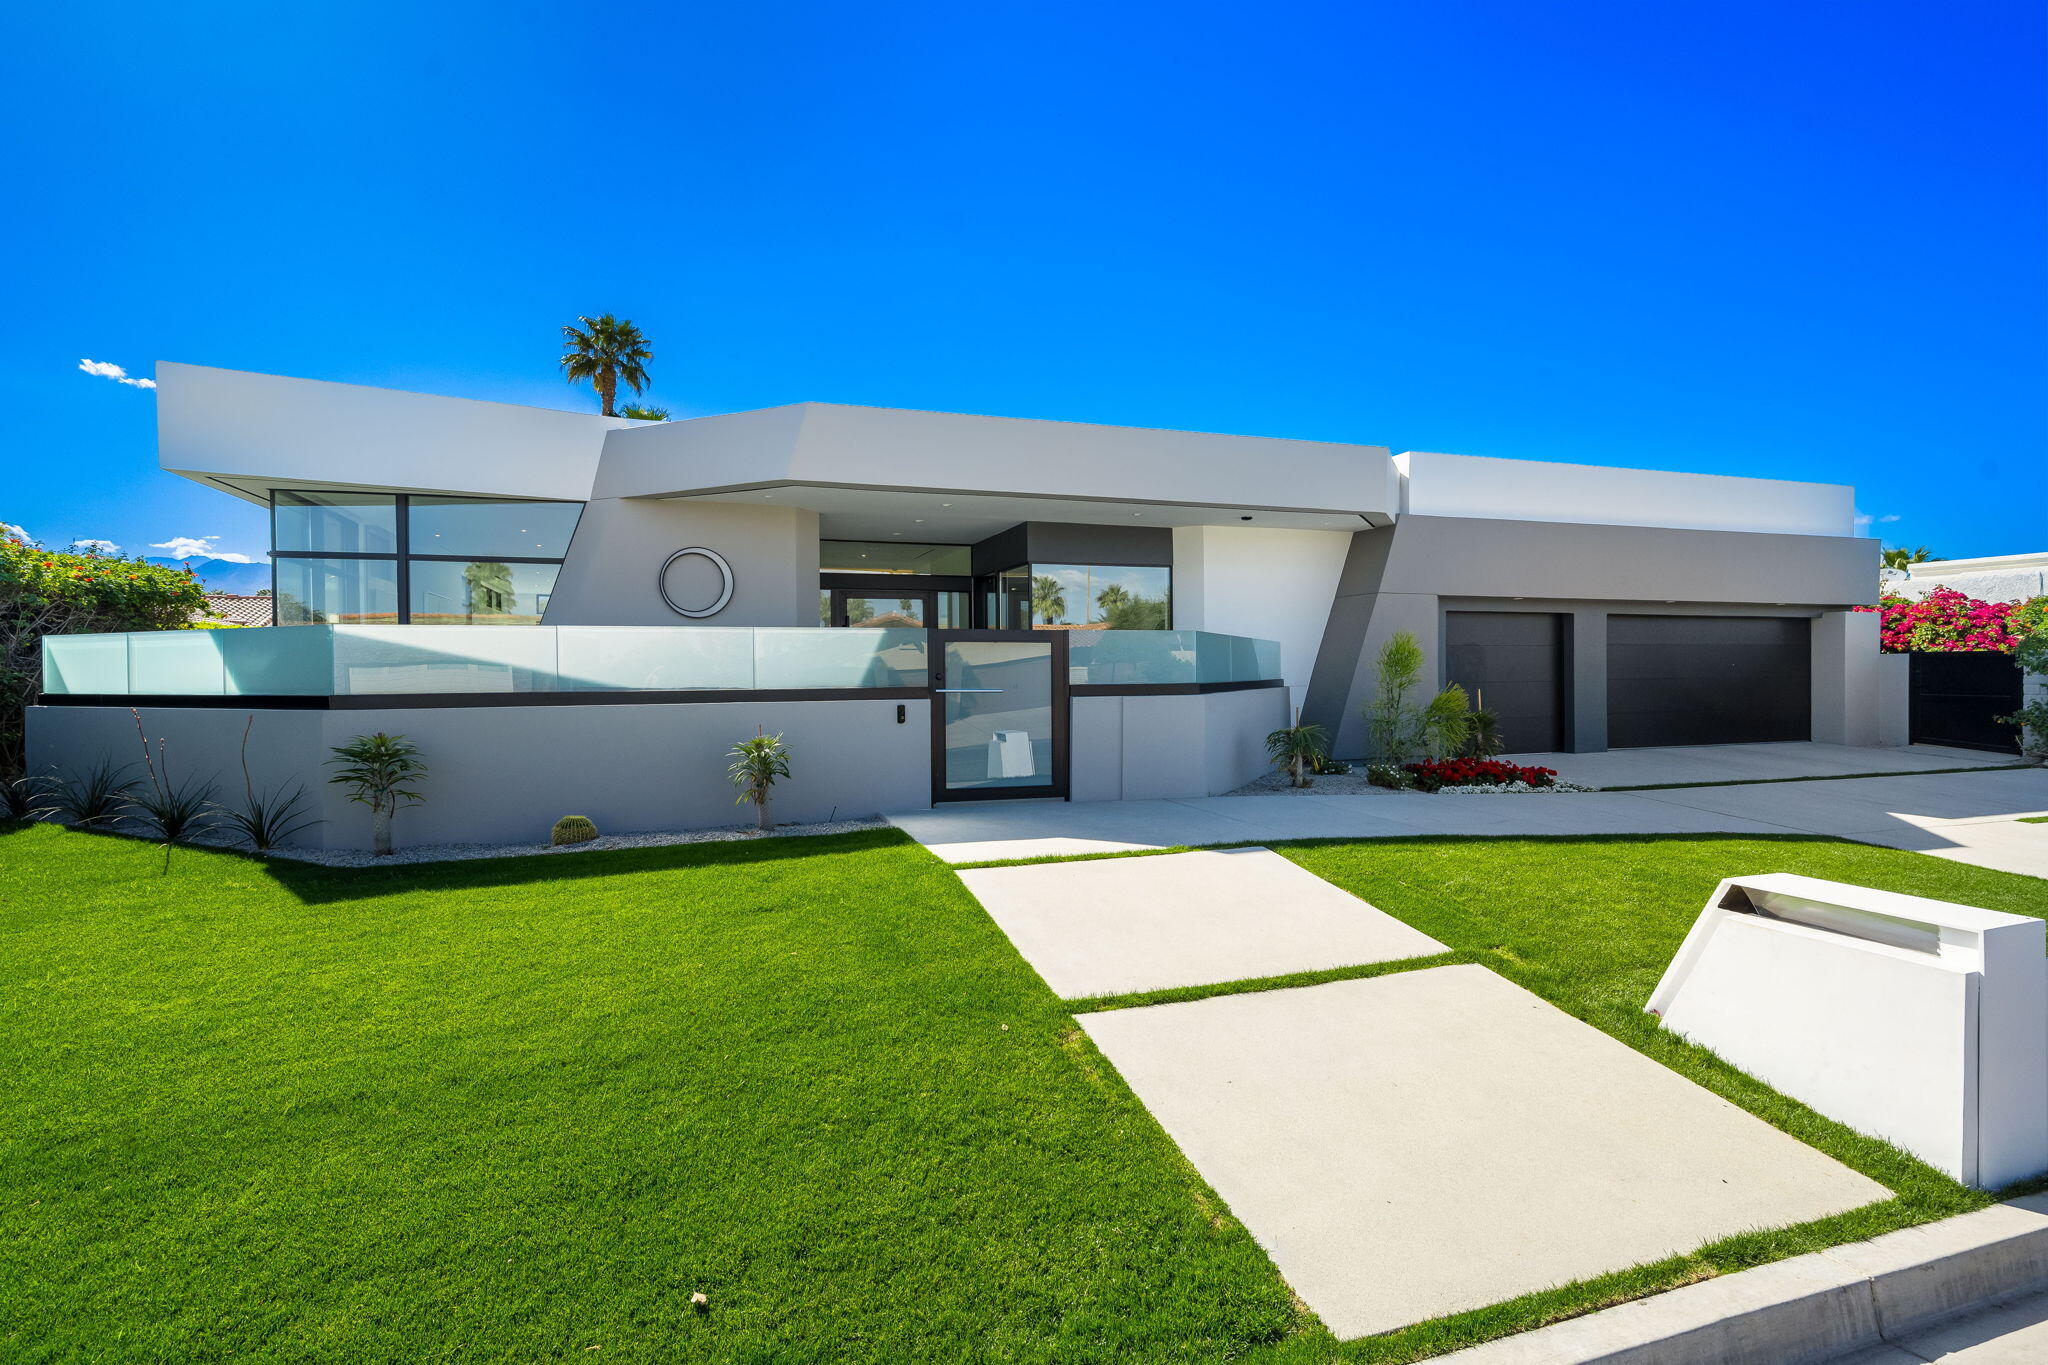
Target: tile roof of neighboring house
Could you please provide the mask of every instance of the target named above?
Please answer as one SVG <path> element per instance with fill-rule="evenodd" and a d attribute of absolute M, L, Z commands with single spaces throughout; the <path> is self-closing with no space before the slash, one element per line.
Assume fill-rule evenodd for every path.
<path fill-rule="evenodd" d="M 250 596 L 214 593 L 209 593 L 204 596 L 208 610 L 213 617 L 224 621 L 253 626 L 267 626 L 271 624 L 272 600 L 269 596 Z"/>

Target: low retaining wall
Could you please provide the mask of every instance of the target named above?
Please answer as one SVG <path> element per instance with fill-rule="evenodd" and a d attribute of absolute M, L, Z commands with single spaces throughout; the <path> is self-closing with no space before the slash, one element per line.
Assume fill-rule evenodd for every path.
<path fill-rule="evenodd" d="M 1211 796 L 1234 790 L 1269 769 L 1264 737 L 1288 723 L 1288 690 L 1280 686 L 1188 695 L 1075 696 L 1072 700 L 1070 791 L 1074 801 Z"/>
<path fill-rule="evenodd" d="M 385 730 L 418 742 L 428 766 L 423 805 L 401 811 L 393 823 L 397 846 L 451 842 L 507 843 L 544 837 L 562 814 L 587 814 L 603 833 L 636 833 L 742 824 L 751 820 L 725 776 L 727 749 L 760 729 L 786 736 L 794 775 L 776 785 L 773 812 L 779 822 L 820 821 L 930 805 L 930 703 L 920 700 L 811 701 L 327 710 L 139 707 L 149 740 L 165 739 L 172 778 L 217 777 L 221 799 L 231 801 L 241 793 L 240 748 L 246 725 L 251 775 L 258 790 L 303 782 L 313 813 L 325 820 L 294 841 L 313 848 L 365 848 L 371 831 L 368 811 L 327 782 L 329 750 L 355 736 Z M 106 757 L 140 766 L 141 743 L 126 707 L 30 707 L 26 717 L 29 771 L 81 772 Z"/>

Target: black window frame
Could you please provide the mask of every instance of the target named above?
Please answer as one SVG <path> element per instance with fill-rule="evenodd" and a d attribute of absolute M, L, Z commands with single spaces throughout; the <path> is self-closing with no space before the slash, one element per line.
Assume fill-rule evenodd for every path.
<path fill-rule="evenodd" d="M 382 494 L 375 490 L 349 489 L 290 488 L 269 490 L 271 560 L 273 569 L 271 626 L 278 626 L 276 561 L 287 559 L 394 561 L 397 603 L 397 623 L 411 625 L 411 561 L 472 563 L 485 561 L 512 564 L 564 564 L 567 556 L 553 556 L 417 554 L 410 551 L 410 493 Z M 278 541 L 276 521 L 278 494 L 310 494 L 327 492 L 370 493 L 395 499 L 395 553 L 301 550 L 281 551 L 276 548 Z M 475 500 L 484 501 L 577 506 L 577 526 L 586 503 L 568 499 L 502 498 L 476 494 Z M 422 494 L 443 499 L 462 495 Z M 571 543 L 576 528 L 571 526 Z"/>

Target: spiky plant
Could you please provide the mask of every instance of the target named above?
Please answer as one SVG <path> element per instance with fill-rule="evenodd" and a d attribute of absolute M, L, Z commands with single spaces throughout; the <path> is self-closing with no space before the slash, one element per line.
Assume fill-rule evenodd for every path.
<path fill-rule="evenodd" d="M 1306 788 L 1312 785 L 1311 770 L 1328 752 L 1329 743 L 1327 731 L 1321 725 L 1301 723 L 1298 709 L 1294 725 L 1270 733 L 1266 738 L 1266 748 L 1273 765 L 1287 771 L 1292 787 Z"/>
<path fill-rule="evenodd" d="M 328 764 L 338 767 L 330 782 L 348 788 L 350 801 L 370 807 L 373 825 L 373 853 L 380 857 L 392 853 L 391 820 L 400 806 L 422 804 L 424 799 L 412 785 L 425 777 L 427 769 L 417 745 L 399 735 L 377 734 L 357 736 L 341 746 L 333 746 Z"/>
<path fill-rule="evenodd" d="M 161 737 L 151 746 L 138 710 L 130 708 L 141 744 L 146 781 L 138 783 L 130 800 L 137 823 L 169 845 L 205 831 L 214 824 L 214 781 L 190 778 L 178 783 L 171 774 L 167 739 Z"/>
<path fill-rule="evenodd" d="M 97 764 L 80 776 L 54 782 L 49 792 L 50 810 L 63 823 L 82 829 L 111 828 L 128 814 L 136 782 L 127 776 L 131 765 L 117 765 L 110 756 L 103 755 Z"/>
<path fill-rule="evenodd" d="M 562 329 L 565 353 L 559 362 L 568 383 L 590 383 L 600 397 L 603 416 L 617 416 L 615 401 L 620 382 L 639 395 L 650 382 L 644 363 L 652 358 L 651 344 L 630 320 L 619 320 L 608 313 L 595 318 L 579 316 L 580 327 L 565 325 Z"/>
<path fill-rule="evenodd" d="M 1419 725 L 1415 710 L 1406 698 L 1420 678 L 1424 657 L 1419 642 L 1411 632 L 1395 632 L 1377 656 L 1375 691 L 1365 710 L 1369 746 L 1375 759 L 1397 765 L 1410 759 L 1416 747 Z"/>
<path fill-rule="evenodd" d="M 0 819 L 23 822 L 36 820 L 52 812 L 52 780 L 48 775 L 24 773 L 0 779 Z"/>
<path fill-rule="evenodd" d="M 627 405 L 620 409 L 619 415 L 629 419 L 647 421 L 665 422 L 670 419 L 669 409 L 654 406 L 634 405 Z"/>
<path fill-rule="evenodd" d="M 561 818 L 552 825 L 550 841 L 551 846 L 562 846 L 588 842 L 597 838 L 599 833 L 593 821 L 583 815 L 570 815 Z"/>
<path fill-rule="evenodd" d="M 757 828 L 764 833 L 773 828 L 770 805 L 772 785 L 779 779 L 791 776 L 789 751 L 781 734 L 767 736 L 757 728 L 757 736 L 737 742 L 729 751 L 728 776 L 738 790 L 735 804 L 754 803 L 757 809 Z"/>
<path fill-rule="evenodd" d="M 304 784 L 299 784 L 288 790 L 281 784 L 259 795 L 253 785 L 248 762 L 248 742 L 254 719 L 252 714 L 246 723 L 241 745 L 241 764 L 245 788 L 244 806 L 238 810 L 215 803 L 214 814 L 257 852 L 262 853 L 282 844 L 298 831 L 325 822 L 302 811 L 301 807 L 307 798 Z"/>
<path fill-rule="evenodd" d="M 1437 693 L 1424 707 L 1421 714 L 1421 730 L 1424 746 L 1430 757 L 1445 757 L 1461 753 L 1469 739 L 1471 710 L 1469 696 L 1461 685 L 1453 683 Z"/>

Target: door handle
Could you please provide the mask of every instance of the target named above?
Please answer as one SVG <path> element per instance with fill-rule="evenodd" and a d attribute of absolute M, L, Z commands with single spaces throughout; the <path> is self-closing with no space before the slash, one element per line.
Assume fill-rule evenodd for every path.
<path fill-rule="evenodd" d="M 1001 693 L 1007 689 L 961 688 L 939 688 L 933 689 L 936 694 L 984 694 Z"/>

